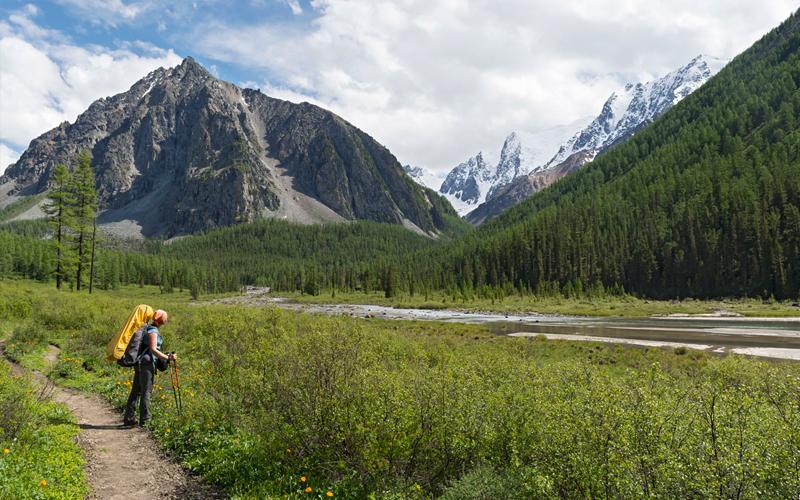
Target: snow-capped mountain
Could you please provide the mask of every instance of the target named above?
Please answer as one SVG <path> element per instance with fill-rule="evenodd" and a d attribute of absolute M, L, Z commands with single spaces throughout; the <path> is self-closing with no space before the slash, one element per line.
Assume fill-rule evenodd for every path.
<path fill-rule="evenodd" d="M 629 137 L 638 130 L 655 119 L 682 99 L 689 95 L 723 67 L 728 61 L 701 54 L 684 66 L 659 79 L 647 83 L 627 84 L 623 91 L 613 93 L 605 103 L 599 116 L 585 128 L 576 134 L 560 148 L 556 154 L 543 168 L 548 169 L 556 166 L 579 151 L 589 151 L 588 162 L 601 152 Z"/>
<path fill-rule="evenodd" d="M 728 61 L 701 54 L 684 66 L 658 79 L 644 83 L 629 84 L 611 95 L 604 104 L 599 115 L 578 120 L 573 123 L 525 133 L 516 131 L 507 136 L 498 155 L 490 152 L 481 152 L 459 164 L 449 172 L 439 187 L 436 175 L 426 171 L 408 174 L 425 186 L 440 190 L 462 217 L 488 200 L 508 192 L 515 192 L 515 200 L 497 204 L 504 209 L 522 200 L 524 190 L 533 187 L 538 190 L 591 161 L 599 154 L 631 136 L 699 87 L 725 65 Z M 521 176 L 541 175 L 543 179 L 524 183 L 528 188 L 508 190 L 501 189 Z M 491 216 L 496 215 L 495 210 L 482 210 Z"/>
<path fill-rule="evenodd" d="M 406 173 L 415 181 L 422 186 L 438 191 L 444 178 L 444 175 L 436 173 L 419 166 L 405 165 L 402 167 Z"/>
<path fill-rule="evenodd" d="M 573 134 L 575 129 L 585 126 L 592 118 L 588 117 L 572 123 L 527 133 L 512 132 L 506 138 L 498 156 L 481 152 L 458 165 L 447 175 L 439 190 L 451 203 L 460 215 L 464 215 L 494 194 L 495 190 L 520 176 L 540 170 L 546 161 L 552 157 L 553 152 Z"/>
<path fill-rule="evenodd" d="M 457 166 L 448 174 L 438 190 L 448 199 L 459 214 L 463 215 L 485 198 L 485 194 L 490 187 L 495 171 L 484 159 L 483 153 L 479 152 L 478 154 L 468 159 Z"/>
<path fill-rule="evenodd" d="M 492 186 L 485 200 L 465 217 L 474 224 L 479 224 L 498 214 L 593 160 L 599 154 L 627 139 L 694 91 L 726 65 L 727 61 L 706 55 L 700 55 L 684 66 L 656 80 L 647 83 L 629 84 L 608 98 L 597 117 L 561 145 L 553 156 L 539 167 L 515 177 L 509 181 Z"/>

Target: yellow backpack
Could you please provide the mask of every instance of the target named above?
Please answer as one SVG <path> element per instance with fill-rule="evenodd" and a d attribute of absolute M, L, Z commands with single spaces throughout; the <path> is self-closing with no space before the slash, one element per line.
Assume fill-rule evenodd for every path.
<path fill-rule="evenodd" d="M 110 341 L 107 346 L 107 352 L 106 359 L 113 362 L 122 358 L 133 335 L 142 325 L 152 320 L 154 313 L 154 309 L 147 305 L 141 304 L 136 307 L 122 327 L 114 337 Z"/>

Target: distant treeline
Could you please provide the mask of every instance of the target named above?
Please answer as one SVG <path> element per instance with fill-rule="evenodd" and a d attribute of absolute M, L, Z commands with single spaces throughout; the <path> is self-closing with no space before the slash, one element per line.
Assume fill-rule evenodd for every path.
<path fill-rule="evenodd" d="M 400 257 L 436 245 L 436 241 L 409 231 L 401 226 L 363 221 L 345 224 L 305 226 L 277 220 L 267 220 L 256 223 L 225 228 L 168 243 L 130 241 L 107 239 L 98 253 L 95 275 L 95 285 L 105 289 L 125 284 L 159 285 L 166 293 L 176 289 L 189 289 L 194 294 L 236 291 L 244 284 L 270 286 L 281 291 L 302 291 L 316 295 L 322 289 L 335 289 L 351 291 L 385 289 L 388 271 Z M 49 280 L 55 275 L 56 261 L 48 225 L 42 221 L 17 221 L 0 226 L 0 277 L 24 277 L 39 280 Z M 72 280 L 67 277 L 64 281 L 73 287 Z"/>

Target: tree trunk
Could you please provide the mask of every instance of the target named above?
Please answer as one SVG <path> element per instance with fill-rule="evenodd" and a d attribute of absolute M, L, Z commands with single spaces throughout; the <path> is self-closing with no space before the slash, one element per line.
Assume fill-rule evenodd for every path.
<path fill-rule="evenodd" d="M 84 250 L 83 247 L 84 237 L 84 233 L 82 229 L 79 233 L 78 244 L 78 259 L 76 277 L 76 290 L 80 292 L 81 286 L 81 280 L 83 261 Z"/>
<path fill-rule="evenodd" d="M 57 252 L 56 285 L 57 289 L 60 290 L 62 285 L 62 275 L 63 271 L 62 262 L 63 258 L 62 253 L 62 221 L 63 207 L 61 207 L 58 212 L 57 233 Z"/>
<path fill-rule="evenodd" d="M 92 243 L 91 250 L 90 278 L 89 283 L 89 293 L 91 294 L 93 289 L 93 285 L 95 268 L 95 259 L 96 237 L 96 231 L 97 227 L 96 216 L 93 221 Z"/>

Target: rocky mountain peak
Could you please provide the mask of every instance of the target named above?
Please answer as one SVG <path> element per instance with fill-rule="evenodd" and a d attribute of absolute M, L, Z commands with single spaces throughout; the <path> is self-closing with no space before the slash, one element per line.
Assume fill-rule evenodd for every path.
<path fill-rule="evenodd" d="M 725 64 L 724 60 L 700 54 L 683 66 L 651 82 L 629 83 L 609 96 L 603 104 L 599 114 L 592 120 L 583 121 L 577 134 L 574 128 L 563 134 L 557 128 L 524 135 L 514 131 L 506 138 L 500 153 L 500 161 L 491 176 L 491 182 L 472 182 L 465 178 L 460 181 L 465 185 L 485 186 L 485 189 L 469 198 L 478 202 L 459 205 L 451 199 L 460 213 L 466 213 L 483 203 L 488 204 L 475 214 L 471 214 L 466 218 L 473 222 L 486 220 L 530 195 L 594 159 L 597 155 L 630 137 L 698 88 L 721 69 Z M 529 178 L 514 184 L 512 189 L 502 189 L 522 177 Z M 491 201 L 498 196 L 507 198 L 496 202 Z"/>
<path fill-rule="evenodd" d="M 587 151 L 592 153 L 584 157 L 592 158 L 606 149 L 628 138 L 641 128 L 654 120 L 663 113 L 702 85 L 726 64 L 724 60 L 704 55 L 699 55 L 683 66 L 658 79 L 644 83 L 629 83 L 621 91 L 613 93 L 604 104 L 600 113 L 591 123 L 559 148 L 558 152 L 546 163 L 545 169 L 553 168 L 579 151 Z"/>
<path fill-rule="evenodd" d="M 100 221 L 109 230 L 127 235 L 170 236 L 267 217 L 278 217 L 305 223 L 366 219 L 399 224 L 432 235 L 446 228 L 446 216 L 456 213 L 433 192 L 409 182 L 395 156 L 368 135 L 327 110 L 306 103 L 296 104 L 272 98 L 254 90 L 245 90 L 216 78 L 189 56 L 177 67 L 152 71 L 124 93 L 96 100 L 73 124 L 65 123 L 37 138 L 0 180 L 0 184 L 12 184 L 2 191 L 12 197 L 40 193 L 48 188 L 49 177 L 56 163 L 71 165 L 80 150 L 91 150 L 102 210 Z"/>
<path fill-rule="evenodd" d="M 461 207 L 473 205 L 480 199 L 482 188 L 493 176 L 494 172 L 484 160 L 483 153 L 480 152 L 457 166 L 447 175 L 440 188 L 440 192 L 446 196 L 457 210 Z"/>
<path fill-rule="evenodd" d="M 195 60 L 191 56 L 187 56 L 181 63 L 170 71 L 169 72 L 169 77 L 176 80 L 181 80 L 186 78 L 198 80 L 202 81 L 214 79 L 213 75 Z"/>

